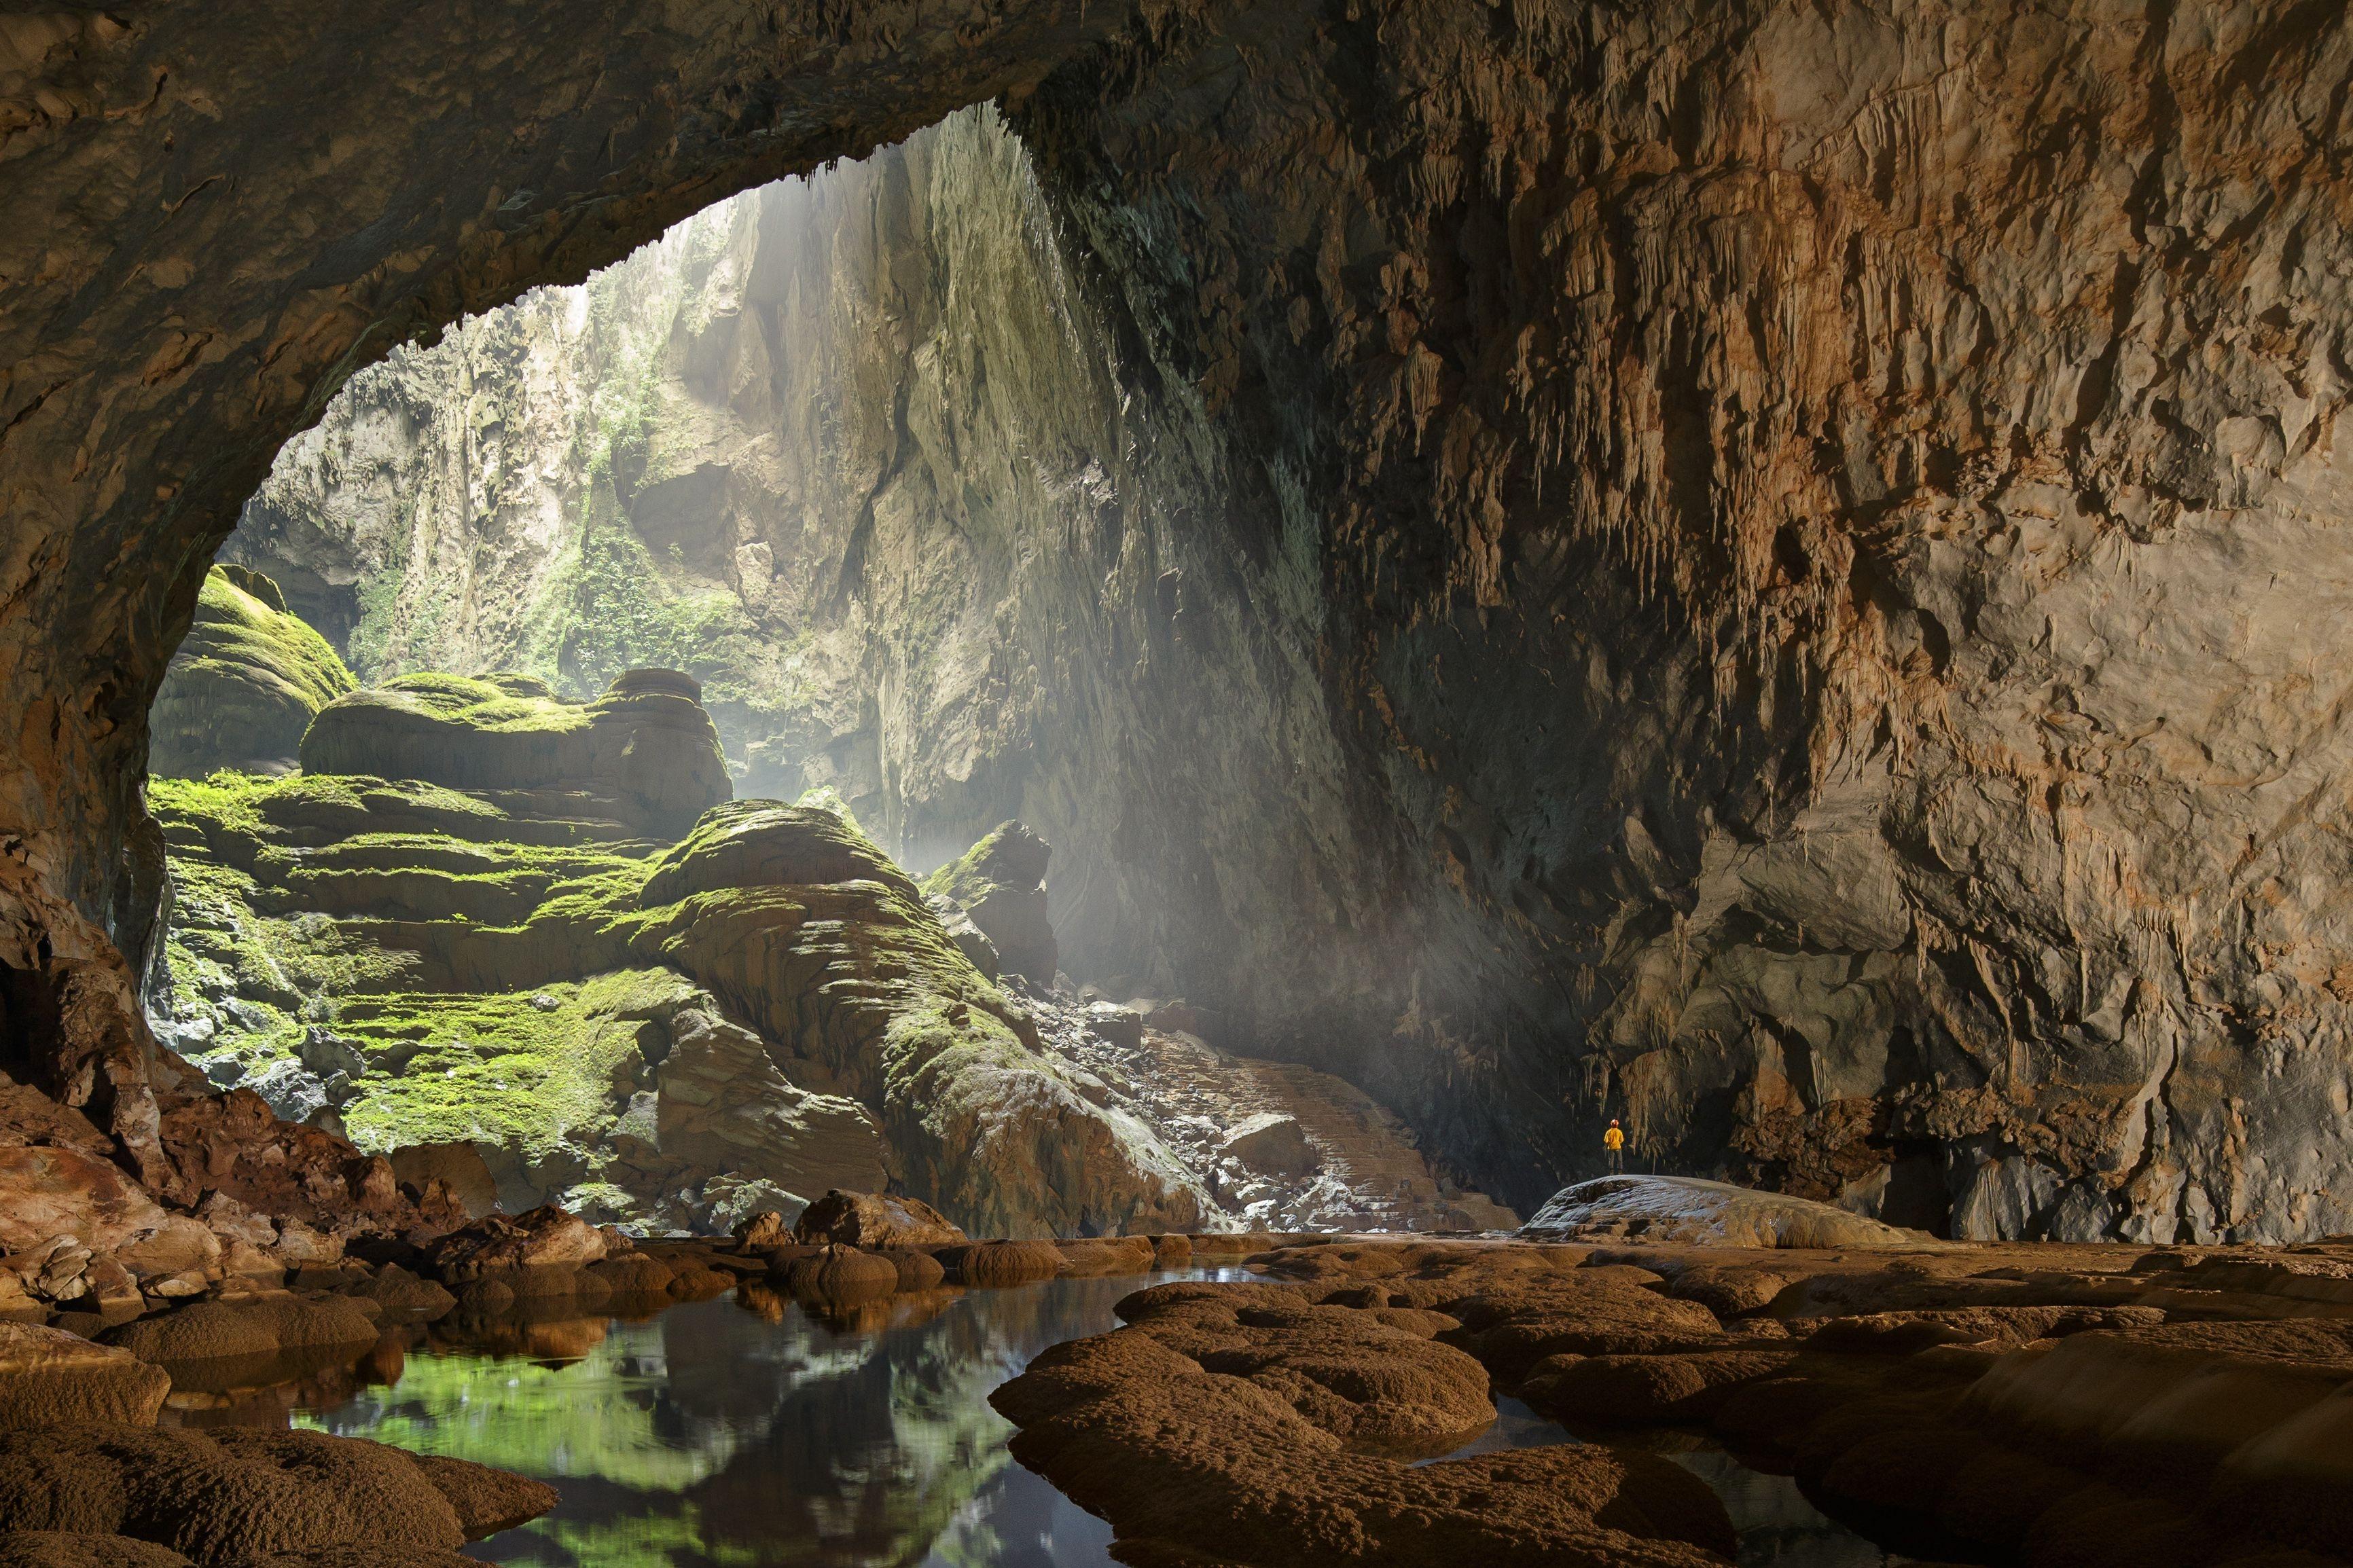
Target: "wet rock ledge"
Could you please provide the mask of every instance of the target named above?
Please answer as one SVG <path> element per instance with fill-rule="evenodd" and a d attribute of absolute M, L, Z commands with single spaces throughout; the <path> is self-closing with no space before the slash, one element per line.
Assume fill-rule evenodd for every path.
<path fill-rule="evenodd" d="M 2353 1237 L 2290 1247 L 1963 1245 L 1890 1235 L 1818 1246 L 1710 1245 L 1690 1239 L 1708 1212 L 1755 1237 L 1834 1223 L 1793 1201 L 1630 1177 L 1566 1193 L 1546 1212 L 1575 1238 L 1441 1242 L 1352 1237 L 1278 1247 L 1250 1260 L 1262 1282 L 1160 1284 L 1122 1301 L 1122 1330 L 1055 1348 L 993 1397 L 1019 1428 L 1014 1454 L 1114 1526 L 1122 1561 L 1301 1566 L 1324 1562 L 1714 1565 L 1735 1549 L 1722 1507 L 1687 1472 L 1640 1450 L 1640 1428 L 1701 1429 L 1759 1468 L 1794 1474 L 1820 1505 L 1901 1552 L 1935 1560 L 2023 1563 L 2031 1568 L 2317 1568 L 2353 1558 Z M 1591 1442 L 1415 1464 L 1456 1449 L 1490 1424 L 1497 1394 L 1514 1394 Z"/>
<path fill-rule="evenodd" d="M 834 1190 L 807 1206 L 791 1226 L 775 1210 L 749 1216 L 733 1237 L 638 1242 L 550 1205 L 520 1215 L 491 1215 L 421 1243 L 383 1239 L 320 1265 L 244 1273 L 219 1270 L 190 1295 L 146 1301 L 144 1313 L 58 1310 L 48 1322 L 0 1321 L 0 1568 L 457 1568 L 456 1547 L 543 1514 L 559 1500 L 551 1487 L 501 1471 L 325 1434 L 178 1425 L 296 1383 L 396 1380 L 404 1352 L 422 1340 L 540 1357 L 577 1355 L 608 1318 L 647 1318 L 678 1302 L 734 1293 L 744 1309 L 776 1318 L 791 1301 L 839 1329 L 870 1331 L 935 1313 L 961 1289 L 1019 1286 L 1066 1274 L 1141 1273 L 1201 1258 L 1235 1261 L 1303 1239 L 1266 1233 L 1035 1241 L 976 1240 L 920 1199 Z"/>

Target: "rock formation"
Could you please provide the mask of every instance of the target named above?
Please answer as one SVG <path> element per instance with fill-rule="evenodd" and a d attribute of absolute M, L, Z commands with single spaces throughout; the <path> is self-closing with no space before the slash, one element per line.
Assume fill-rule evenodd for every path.
<path fill-rule="evenodd" d="M 668 838 L 681 836 L 706 808 L 732 798 L 732 790 L 712 724 L 700 704 L 700 687 L 691 678 L 670 670 L 631 669 L 616 678 L 600 700 L 585 705 L 560 702 L 544 682 L 505 673 L 477 679 L 434 674 L 410 676 L 342 698 L 322 710 L 301 740 L 301 766 L 313 774 L 362 774 L 497 792 L 577 791 L 636 827 Z"/>
<path fill-rule="evenodd" d="M 1039 321 L 958 221 L 871 203 L 893 258 L 835 300 L 923 329 L 873 386 L 877 416 L 812 584 L 904 676 L 933 546 L 965 529 L 944 459 L 998 394 L 1072 413 L 976 450 L 1050 501 L 979 529 L 1018 591 L 958 595 L 959 680 L 894 686 L 892 724 L 959 715 L 900 799 L 957 798 L 954 841 L 1018 811 L 1080 864 L 1064 963 L 1221 1000 L 1253 1049 L 1339 1070 L 1412 1120 L 1465 1173 L 1524 1205 L 1595 1167 L 1598 1128 L 1618 1115 L 1662 1161 L 1970 1235 L 2269 1239 L 2346 1230 L 2347 934 L 2337 915 L 2349 721 L 2315 663 L 2311 629 L 2338 619 L 2337 340 L 2347 315 L 2333 107 L 2353 66 L 2329 8 L 2221 0 L 2132 12 L 1963 0 L 1909 9 L 1780 1 L 1357 9 L 1213 0 L 1155 6 L 916 3 L 893 8 L 546 7 L 392 30 L 365 5 L 317 29 L 185 15 L 33 18 L 10 30 L 0 406 L 11 486 L 0 577 L 0 942 L 12 1076 L 87 1112 L 153 1180 L 155 1058 L 137 1012 L 162 868 L 138 800 L 149 703 L 198 600 L 208 558 L 277 450 L 361 363 L 534 282 L 575 278 L 714 198 L 999 97 L 1036 169 L 1025 250 L 1071 304 L 1069 353 L 997 353 Z M 763 539 L 715 540 L 678 525 L 710 477 L 664 466 L 638 408 L 617 408 L 602 461 L 680 555 L 758 584 Z M 779 384 L 726 335 L 702 382 L 774 397 Z M 925 866 L 944 816 L 908 810 L 877 828 Z M 948 299 L 1002 334 L 931 334 Z"/>
<path fill-rule="evenodd" d="M 1050 1351 L 991 1401 L 1020 1426 L 1014 1451 L 1083 1504 L 1113 1519 L 1124 1554 L 1158 1561 L 1212 1554 L 1220 1562 L 1262 1565 L 1345 1561 L 1640 1563 L 1648 1568 L 1703 1568 L 1737 1550 L 1728 1520 L 1703 1483 L 1662 1458 L 1575 1444 L 1412 1466 L 1391 1458 L 1445 1453 L 1493 1421 L 1485 1370 L 1473 1357 L 1430 1339 L 1451 1318 L 1318 1308 L 1280 1287 L 1156 1286 L 1121 1303 L 1132 1327 Z"/>
<path fill-rule="evenodd" d="M 413 1455 L 387 1446 L 308 1431 L 195 1431 L 99 1425 L 0 1433 L 0 1530 L 143 1541 L 170 1550 L 164 1556 L 144 1560 L 117 1544 L 111 1561 L 188 1563 L 214 1568 L 267 1561 L 290 1564 L 334 1562 L 332 1549 L 453 1549 L 547 1510 L 557 1501 L 554 1488 L 465 1461 Z M 89 1542 L 93 1553 L 111 1550 L 101 1538 Z"/>
<path fill-rule="evenodd" d="M 1293 1565 L 1385 1559 L 1699 1563 L 1733 1552 L 1709 1495 L 1681 1492 L 1644 1466 L 1625 1428 L 1704 1426 L 1764 1465 L 1795 1470 L 1823 1504 L 1886 1540 L 1943 1543 L 1975 1559 L 2077 1563 L 2094 1568 L 2348 1560 L 2353 1476 L 2337 1458 L 2348 1414 L 2348 1252 L 2342 1246 L 2248 1249 L 1906 1244 L 1827 1248 L 1371 1242 L 1315 1244 L 1261 1254 L 1265 1282 L 1161 1284 L 1120 1303 L 1128 1328 L 1050 1351 L 992 1398 L 1021 1428 L 1015 1452 L 1114 1524 L 1123 1556 Z M 1593 1440 L 1413 1465 L 1486 1424 L 1492 1391 L 1513 1394 Z"/>
<path fill-rule="evenodd" d="M 174 655 L 151 713 L 151 771 L 166 776 L 200 776 L 218 767 L 268 766 L 282 772 L 293 767 L 306 731 L 321 709 L 353 690 L 356 682 L 335 652 L 308 623 L 291 613 L 275 583 L 262 574 L 227 564 L 207 574 L 188 634 Z"/>
<path fill-rule="evenodd" d="M 711 727 L 683 679 L 636 670 L 593 705 L 565 704 L 526 678 L 416 676 L 329 704 L 304 738 L 301 776 L 155 782 L 177 885 L 161 1028 L 232 1096 L 164 1119 L 167 1149 L 194 1136 L 173 1117 L 276 1112 L 352 1136 L 372 1152 L 464 1143 L 484 1150 L 498 1193 L 518 1210 L 554 1197 L 594 1217 L 724 1230 L 749 1214 L 835 1187 L 871 1191 L 897 1181 L 980 1228 L 1016 1234 L 1197 1225 L 1211 1205 L 1148 1128 L 1089 1103 L 1039 1047 L 1035 1025 L 965 960 L 909 879 L 839 814 L 760 802 L 702 810 L 728 788 Z M 245 1189 L 244 1202 L 319 1223 L 301 1194 Z M 691 809 L 701 819 L 674 845 L 646 837 Z"/>
<path fill-rule="evenodd" d="M 1929 1240 L 1924 1233 L 1905 1231 L 1827 1205 L 1693 1178 L 1618 1174 L 1579 1184 L 1555 1194 L 1517 1233 L 1525 1239 L 1548 1242 L 1604 1240 L 1639 1236 L 1653 1242 L 1751 1247 L 1788 1247 L 1823 1249 L 1852 1246 L 1885 1246 Z"/>
<path fill-rule="evenodd" d="M 1052 848 L 1021 822 L 1007 822 L 986 836 L 964 856 L 932 873 L 923 883 L 925 893 L 969 920 L 987 940 L 1003 971 L 1050 989 L 1058 971 L 1059 945 L 1050 917 L 1046 879 Z"/>
<path fill-rule="evenodd" d="M 828 1191 L 795 1221 L 792 1235 L 803 1243 L 832 1242 L 875 1249 L 934 1247 L 962 1244 L 970 1238 L 963 1231 L 923 1201 L 873 1193 Z"/>

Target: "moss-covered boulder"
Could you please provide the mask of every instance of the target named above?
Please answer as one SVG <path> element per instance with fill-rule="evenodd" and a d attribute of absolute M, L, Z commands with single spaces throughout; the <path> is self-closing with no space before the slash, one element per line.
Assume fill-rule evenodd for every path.
<path fill-rule="evenodd" d="M 203 583 L 194 622 L 171 664 L 151 712 L 151 769 L 166 776 L 199 776 L 224 766 L 290 770 L 306 731 L 321 710 L 355 689 L 355 681 L 332 647 L 311 626 L 289 612 L 278 587 L 267 575 L 240 567 L 216 565 Z"/>
<path fill-rule="evenodd" d="M 731 1012 L 791 1050 L 794 1063 L 839 1084 L 878 1115 L 907 1187 L 977 1235 L 1036 1235 L 1126 1227 L 1191 1228 L 1208 1200 L 1181 1163 L 1143 1123 L 1093 1105 L 1043 1050 L 1029 1016 L 976 971 L 944 929 L 913 880 L 833 812 L 750 801 L 715 809 L 656 864 L 641 892 L 638 951 L 656 952 L 714 993 Z"/>
<path fill-rule="evenodd" d="M 165 1034 L 218 1082 L 251 1085 L 283 1109 L 334 1118 L 371 1151 L 464 1141 L 483 1148 L 509 1208 L 553 1199 L 603 1218 L 725 1228 L 751 1193 L 765 1206 L 839 1188 L 896 1187 L 934 1202 L 976 1233 L 1039 1235 L 1131 1225 L 1185 1229 L 1199 1222 L 1208 1198 L 1149 1128 L 1090 1102 L 1039 1044 L 1028 1015 L 974 968 L 905 873 L 836 812 L 752 801 L 715 808 L 668 847 L 596 816 L 534 815 L 568 805 L 561 792 L 494 792 L 353 775 L 265 779 L 225 773 L 205 781 L 156 781 L 152 793 L 184 893 L 168 949 L 174 984 Z"/>
<path fill-rule="evenodd" d="M 321 710 L 301 742 L 301 763 L 308 773 L 422 780 L 461 790 L 585 795 L 607 806 L 619 820 L 647 831 L 675 837 L 708 807 L 731 798 L 732 787 L 716 732 L 692 678 L 671 670 L 626 671 L 593 703 L 566 702 L 537 678 L 506 673 L 473 678 L 428 673 L 400 677 L 377 689 L 352 693 Z"/>
<path fill-rule="evenodd" d="M 1059 963 L 1058 942 L 1049 919 L 1045 879 L 1052 848 L 1026 825 L 1009 820 L 981 839 L 964 857 L 933 872 L 923 882 L 923 892 L 948 906 L 943 912 L 952 921 L 959 910 L 986 936 L 1002 970 L 1047 986 L 1052 985 Z"/>

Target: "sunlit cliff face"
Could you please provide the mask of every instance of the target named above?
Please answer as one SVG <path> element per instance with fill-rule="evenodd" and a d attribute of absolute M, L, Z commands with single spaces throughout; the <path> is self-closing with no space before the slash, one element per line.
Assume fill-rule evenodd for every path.
<path fill-rule="evenodd" d="M 1757 3 L 1622 12 L 1581 5 L 1327 16 L 1308 6 L 1214 5 L 1149 17 L 1009 6 L 948 53 L 944 13 L 794 25 L 753 49 L 716 14 L 491 41 L 405 37 L 366 79 L 209 38 L 204 18 L 81 29 L 22 51 L 34 104 L 9 149 L 43 248 L 11 266 L 7 605 L 6 957 L 24 995 L 83 997 L 13 1049 L 60 1092 L 110 1096 L 135 1128 L 142 1045 L 105 943 L 143 949 L 151 888 L 135 799 L 144 710 L 204 564 L 278 448 L 360 362 L 419 328 L 612 258 L 717 195 L 891 138 L 999 92 L 1011 133 L 952 166 L 958 130 L 807 191 L 833 226 L 709 219 L 707 269 L 649 358 L 644 451 L 589 398 L 540 432 L 467 428 L 515 510 L 438 499 L 438 516 L 642 543 L 662 603 L 743 616 L 744 777 L 841 781 L 920 862 L 986 816 L 1020 814 L 1059 843 L 1055 888 L 1071 970 L 1215 999 L 1255 1047 L 1331 1064 L 1397 1104 L 1459 1165 L 1522 1201 L 1592 1165 L 1610 1115 L 1663 1167 L 1737 1174 L 1970 1234 L 2277 1237 L 2345 1230 L 2344 719 L 2316 643 L 2348 579 L 2335 447 L 2344 205 L 2325 154 L 2348 46 L 2316 13 L 2221 2 L 2118 23 L 1978 1 L 1904 14 Z M 549 588 L 491 552 L 438 574 L 462 609 L 432 633 L 519 647 Z M 512 451 L 587 431 L 581 480 L 513 482 Z M 414 638 L 422 586 L 391 594 L 374 625 Z M 323 143 L 251 133 L 289 121 L 349 128 Z"/>

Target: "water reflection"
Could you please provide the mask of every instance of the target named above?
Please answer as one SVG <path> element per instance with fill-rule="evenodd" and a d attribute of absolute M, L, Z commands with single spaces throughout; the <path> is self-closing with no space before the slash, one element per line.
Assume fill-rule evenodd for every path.
<path fill-rule="evenodd" d="M 987 1395 L 1051 1343 L 1114 1327 L 1113 1304 L 1147 1279 L 1077 1279 L 967 1295 L 944 1289 L 820 1311 L 761 1287 L 744 1287 L 738 1300 L 681 1304 L 646 1323 L 595 1320 L 499 1325 L 491 1342 L 438 1325 L 409 1351 L 387 1384 L 359 1387 L 294 1419 L 323 1429 L 501 1466 L 552 1481 L 565 1500 L 550 1516 L 468 1549 L 486 1561 L 604 1568 L 807 1563 L 828 1568 L 1068 1568 L 1109 1563 L 1110 1529 L 1010 1460 L 1003 1446 L 1012 1428 L 987 1405 Z"/>
<path fill-rule="evenodd" d="M 1738 1568 L 1903 1568 L 1915 1560 L 1889 1552 L 1813 1506 L 1792 1477 L 1757 1471 L 1704 1436 L 1672 1430 L 1593 1432 L 1581 1437 L 1512 1397 L 1496 1398 L 1497 1420 L 1484 1434 L 1442 1458 L 1448 1458 L 1566 1442 L 1603 1441 L 1659 1454 L 1687 1468 L 1708 1484 L 1724 1505 L 1740 1541 Z"/>
<path fill-rule="evenodd" d="M 1008 1458 L 1009 1426 L 986 1397 L 1050 1344 L 1115 1327 L 1114 1303 L 1152 1280 L 1111 1276 L 968 1293 L 936 1289 L 856 1305 L 815 1306 L 753 1283 L 726 1299 L 683 1303 L 635 1318 L 516 1314 L 480 1320 L 462 1314 L 395 1331 L 365 1355 L 322 1367 L 294 1358 L 266 1367 L 216 1368 L 176 1387 L 165 1419 L 189 1425 L 303 1425 L 503 1467 L 554 1482 L 564 1500 L 549 1516 L 468 1549 L 479 1560 L 578 1568 L 756 1568 L 785 1563 L 839 1568 L 1109 1568 L 1111 1530 Z M 1666 1454 L 1709 1481 L 1742 1536 L 1740 1568 L 1878 1568 L 1905 1563 L 1814 1510 L 1788 1478 L 1760 1474 L 1695 1436 L 1657 1432 L 1588 1435 Z M 1508 1397 L 1494 1426 L 1456 1452 L 1461 1455 L 1580 1439 Z M 1228 1269 L 1155 1278 L 1245 1278 Z"/>

